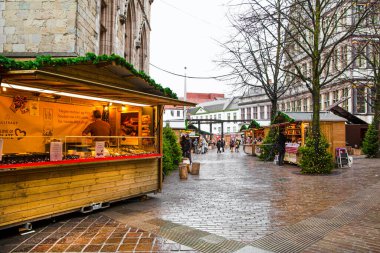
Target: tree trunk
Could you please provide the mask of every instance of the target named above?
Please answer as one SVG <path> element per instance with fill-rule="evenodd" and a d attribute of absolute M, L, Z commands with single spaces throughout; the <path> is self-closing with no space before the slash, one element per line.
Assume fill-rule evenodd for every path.
<path fill-rule="evenodd" d="M 318 88 L 314 88 L 314 92 L 312 93 L 313 105 L 312 125 L 312 137 L 318 141 L 315 143 L 319 144 L 320 134 L 320 93 L 320 89 Z"/>
<path fill-rule="evenodd" d="M 379 130 L 380 120 L 380 75 L 377 75 L 379 76 L 375 77 L 375 84 L 374 84 L 376 88 L 375 90 L 376 90 L 374 105 L 374 116 L 373 123 L 375 127 L 376 130 Z"/>
<path fill-rule="evenodd" d="M 277 114 L 278 111 L 277 106 L 277 99 L 273 99 L 272 101 L 271 99 L 271 111 L 270 118 L 271 124 L 273 123 L 274 119 Z"/>

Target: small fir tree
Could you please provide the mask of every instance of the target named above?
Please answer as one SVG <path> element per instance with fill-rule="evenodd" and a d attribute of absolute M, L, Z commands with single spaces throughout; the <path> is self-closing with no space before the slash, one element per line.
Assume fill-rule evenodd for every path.
<path fill-rule="evenodd" d="M 169 174 L 172 171 L 177 168 L 178 165 L 181 160 L 182 156 L 182 152 L 176 135 L 173 130 L 169 127 L 165 127 L 163 130 L 163 171 L 165 175 Z"/>
<path fill-rule="evenodd" d="M 373 158 L 377 156 L 379 152 L 379 144 L 378 131 L 375 127 L 373 123 L 369 126 L 364 139 L 362 148 L 364 155 L 365 153 L 368 158 Z"/>
<path fill-rule="evenodd" d="M 275 156 L 276 150 L 276 145 L 278 137 L 278 132 L 277 128 L 271 128 L 268 134 L 265 138 L 263 142 L 263 144 L 267 144 L 268 145 L 263 145 L 261 146 L 262 152 L 259 157 L 260 160 L 271 161 L 273 161 Z"/>
<path fill-rule="evenodd" d="M 329 145 L 326 139 L 321 135 L 318 146 L 316 146 L 316 140 L 310 134 L 306 139 L 305 145 L 299 149 L 301 156 L 300 164 L 301 169 L 301 173 L 306 174 L 330 174 L 334 166 L 332 154 L 329 153 L 327 149 L 328 149 Z"/>

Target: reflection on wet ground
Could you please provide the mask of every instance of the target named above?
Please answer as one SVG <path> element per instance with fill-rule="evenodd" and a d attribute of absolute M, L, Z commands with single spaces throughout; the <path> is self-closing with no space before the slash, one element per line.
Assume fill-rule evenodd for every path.
<path fill-rule="evenodd" d="M 201 162 L 200 175 L 189 175 L 188 180 L 180 180 L 177 170 L 165 179 L 163 192 L 141 200 L 137 199 L 121 202 L 104 211 L 85 216 L 79 215 L 63 218 L 58 222 L 41 226 L 34 234 L 23 236 L 8 236 L 4 239 L 0 239 L 0 244 L 4 246 L 1 252 L 171 252 L 303 252 L 380 251 L 379 233 L 380 221 L 379 207 L 380 195 L 380 160 L 355 159 L 353 168 L 338 169 L 330 175 L 300 175 L 298 167 L 291 165 L 279 167 L 270 162 L 262 162 L 241 152 L 217 154 L 215 149 L 204 155 L 194 155 L 192 160 Z M 360 231 L 359 237 L 355 231 Z"/>

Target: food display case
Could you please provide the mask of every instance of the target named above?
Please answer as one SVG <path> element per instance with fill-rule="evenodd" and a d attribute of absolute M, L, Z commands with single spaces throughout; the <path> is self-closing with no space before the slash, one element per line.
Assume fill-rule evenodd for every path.
<path fill-rule="evenodd" d="M 0 97 L 0 229 L 76 211 L 87 213 L 100 208 L 106 208 L 113 202 L 150 193 L 160 192 L 162 188 L 162 144 L 163 132 L 162 119 L 164 105 L 192 106 L 195 104 L 185 102 L 169 96 L 168 90 L 160 89 L 147 75 L 141 75 L 121 58 L 93 57 L 80 57 L 68 60 L 64 59 L 53 60 L 49 63 L 38 64 L 32 60 L 25 65 L 7 58 L 3 67 L 0 60 L 0 77 L 1 82 Z M 109 124 L 110 135 L 105 136 L 96 136 L 84 135 L 84 129 L 95 120 L 92 118 L 94 110 L 101 112 L 101 120 Z"/>

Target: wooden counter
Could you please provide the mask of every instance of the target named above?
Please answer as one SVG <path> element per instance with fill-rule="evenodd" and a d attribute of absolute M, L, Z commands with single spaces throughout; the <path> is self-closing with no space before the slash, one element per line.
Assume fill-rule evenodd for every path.
<path fill-rule="evenodd" d="M 97 203 L 112 202 L 154 192 L 160 191 L 160 183 L 159 166 L 161 155 L 157 154 L 137 157 L 109 160 L 94 159 L 80 162 L 45 164 L 30 166 L 8 167 L 2 166 L 0 174 L 0 228 L 3 228 L 54 216 L 69 212 L 78 211 L 82 208 Z"/>

